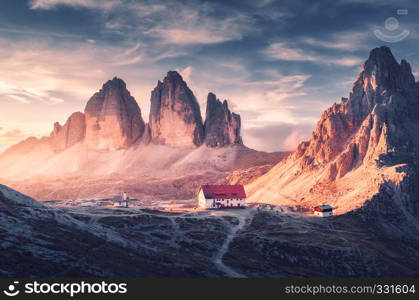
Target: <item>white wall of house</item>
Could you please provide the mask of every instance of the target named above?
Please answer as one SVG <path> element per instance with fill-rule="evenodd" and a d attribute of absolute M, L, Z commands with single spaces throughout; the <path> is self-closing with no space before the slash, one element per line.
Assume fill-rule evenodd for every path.
<path fill-rule="evenodd" d="M 198 195 L 198 206 L 201 208 L 208 208 L 207 205 L 207 200 L 204 195 L 203 190 L 201 189 Z"/>
<path fill-rule="evenodd" d="M 328 212 L 322 212 L 314 211 L 314 215 L 316 216 L 323 217 L 329 217 L 333 215 L 333 212 L 332 211 Z"/>
<path fill-rule="evenodd" d="M 217 204 L 218 202 L 221 206 L 228 207 L 245 207 L 245 198 L 222 199 L 206 199 L 202 189 L 201 189 L 198 195 L 198 206 L 201 208 L 207 209 L 212 208 L 217 208 Z"/>

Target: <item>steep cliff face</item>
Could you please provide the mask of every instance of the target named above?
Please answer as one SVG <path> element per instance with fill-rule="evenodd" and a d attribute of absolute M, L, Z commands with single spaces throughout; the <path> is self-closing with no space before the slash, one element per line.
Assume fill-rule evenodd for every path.
<path fill-rule="evenodd" d="M 85 142 L 89 148 L 104 150 L 110 150 L 126 148 L 133 144 L 143 136 L 145 126 L 140 109 L 136 101 L 130 94 L 126 87 L 126 83 L 117 77 L 105 83 L 100 91 L 94 94 L 88 102 L 85 109 L 86 123 L 86 131 Z"/>
<path fill-rule="evenodd" d="M 63 127 L 57 121 L 54 125 L 54 128 L 50 136 L 49 142 L 53 151 L 58 152 L 66 149 L 70 147 L 75 144 L 83 141 L 85 136 L 86 126 L 85 118 L 84 114 L 80 112 L 76 112 L 71 115 L 67 120 Z"/>
<path fill-rule="evenodd" d="M 194 148 L 200 146 L 203 141 L 203 127 L 199 104 L 194 95 L 180 75 L 174 71 L 169 71 L 162 82 L 159 81 L 156 87 L 151 94 L 151 107 L 149 121 L 151 135 L 151 139 L 154 143 L 183 148 Z"/>
<path fill-rule="evenodd" d="M 400 186 L 406 177 L 413 176 L 417 167 L 415 157 L 419 151 L 419 140 L 413 130 L 418 129 L 419 93 L 410 66 L 406 61 L 397 62 L 388 47 L 381 47 L 372 50 L 353 86 L 353 90 L 348 99 L 344 98 L 339 104 L 335 104 L 324 112 L 314 131 L 310 141 L 301 143 L 295 153 L 248 188 L 254 193 L 254 201 L 271 201 L 296 205 L 310 206 L 327 202 L 335 206 L 338 212 L 342 213 L 362 206 L 365 202 L 381 191 L 383 185 L 390 181 L 394 186 Z"/>
<path fill-rule="evenodd" d="M 240 115 L 230 112 L 227 101 L 222 102 L 218 99 L 217 99 L 215 94 L 209 92 L 207 99 L 206 117 L 204 125 L 205 143 L 207 146 L 214 147 L 221 147 L 233 144 L 242 144 L 242 139 L 240 134 L 241 124 Z"/>
<path fill-rule="evenodd" d="M 335 104 L 324 112 L 314 131 L 313 136 L 308 145 L 301 145 L 298 152 L 297 157 L 304 156 L 304 163 L 313 167 L 325 164 L 333 160 L 344 151 L 346 153 L 337 164 L 353 161 L 354 155 L 360 163 L 367 151 L 377 143 L 383 126 L 381 118 L 384 109 L 396 105 L 395 100 L 403 106 L 411 101 L 411 97 L 406 97 L 406 92 L 414 87 L 415 82 L 409 64 L 403 60 L 399 65 L 388 47 L 380 47 L 372 50 L 359 75 L 355 82 L 349 99 L 343 98 L 340 104 Z M 360 132 L 352 145 L 345 142 L 357 132 Z M 344 174 L 348 170 L 342 170 Z M 396 109 L 401 110 L 402 106 Z M 371 134 L 371 144 L 369 139 Z"/>

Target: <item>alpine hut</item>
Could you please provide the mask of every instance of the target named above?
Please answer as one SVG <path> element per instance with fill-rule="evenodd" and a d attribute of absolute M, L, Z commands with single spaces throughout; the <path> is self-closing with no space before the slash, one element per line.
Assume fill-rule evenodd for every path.
<path fill-rule="evenodd" d="M 209 209 L 238 208 L 245 208 L 246 200 L 246 194 L 243 185 L 203 185 L 200 189 L 198 196 L 198 205 L 200 208 Z"/>

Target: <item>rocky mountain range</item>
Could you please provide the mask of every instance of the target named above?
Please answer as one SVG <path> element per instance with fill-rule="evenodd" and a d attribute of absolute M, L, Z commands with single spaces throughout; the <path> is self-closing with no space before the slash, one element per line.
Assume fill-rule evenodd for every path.
<path fill-rule="evenodd" d="M 135 144 L 141 142 L 145 144 L 160 144 L 178 148 L 196 148 L 204 144 L 210 147 L 220 147 L 242 143 L 240 132 L 241 124 L 239 115 L 230 112 L 226 99 L 222 105 L 213 93 L 209 93 L 206 114 L 205 127 L 202 120 L 200 107 L 194 95 L 177 71 L 169 71 L 163 81 L 159 81 L 151 94 L 151 107 L 149 117 L 149 123 L 145 123 L 142 117 L 140 107 L 128 90 L 124 81 L 116 77 L 106 82 L 99 91 L 90 98 L 85 107 L 84 113 L 78 112 L 72 114 L 63 126 L 56 122 L 54 128 L 49 137 L 38 139 L 39 146 L 47 143 L 53 151 L 59 152 L 69 148 L 82 141 L 88 148 L 95 150 L 109 150 L 126 149 Z M 27 145 L 28 141 L 35 142 L 35 138 L 31 137 L 7 150 L 5 154 L 19 151 Z"/>
<path fill-rule="evenodd" d="M 64 199 L 84 197 L 108 197 L 122 189 L 127 189 L 139 197 L 151 197 L 156 195 L 155 182 L 167 183 L 165 197 L 192 197 L 201 183 L 228 182 L 231 172 L 239 170 L 250 170 L 255 167 L 258 174 L 264 173 L 287 154 L 277 153 L 270 154 L 249 149 L 243 143 L 240 132 L 241 128 L 240 116 L 230 111 L 226 100 L 221 103 L 212 92 L 208 96 L 205 121 L 202 120 L 200 106 L 193 93 L 179 73 L 175 71 L 169 71 L 163 81 L 158 81 L 157 85 L 151 93 L 150 104 L 149 122 L 144 121 L 140 107 L 128 90 L 124 81 L 116 77 L 108 81 L 88 100 L 84 112 L 74 112 L 63 126 L 56 122 L 50 136 L 39 138 L 31 137 L 7 149 L 0 157 L 0 180 L 38 199 Z M 174 181 L 181 181 L 183 193 L 177 194 Z M 252 180 L 254 176 L 246 176 L 245 182 Z M 80 189 L 86 182 L 90 184 Z M 59 181 L 59 186 L 53 183 Z"/>
<path fill-rule="evenodd" d="M 340 103 L 336 103 L 323 113 L 309 141 L 301 143 L 293 154 L 252 183 L 248 187 L 254 201 L 307 207 L 327 203 L 332 205 L 338 214 L 374 206 L 374 211 L 381 209 L 384 214 L 394 214 L 405 220 L 417 220 L 419 209 L 417 182 L 419 149 L 419 141 L 417 134 L 419 127 L 419 85 L 415 81 L 410 65 L 404 60 L 398 63 L 388 47 L 380 47 L 372 50 L 353 86 L 349 98 L 343 98 Z M 417 221 L 409 223 L 411 227 L 419 228 Z"/>

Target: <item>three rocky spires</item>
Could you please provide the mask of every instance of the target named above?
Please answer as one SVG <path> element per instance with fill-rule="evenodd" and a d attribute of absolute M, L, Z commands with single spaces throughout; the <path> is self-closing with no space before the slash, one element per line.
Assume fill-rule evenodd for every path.
<path fill-rule="evenodd" d="M 177 71 L 169 71 L 163 81 L 158 81 L 157 85 L 151 93 L 151 106 L 148 124 L 142 119 L 141 110 L 133 96 L 129 92 L 124 81 L 116 77 L 104 84 L 101 90 L 93 95 L 87 103 L 84 113 L 78 112 L 72 114 L 63 126 L 56 122 L 48 141 L 53 150 L 57 152 L 64 150 L 79 142 L 83 142 L 90 148 L 100 150 L 107 150 L 124 149 L 136 144 L 146 144 L 153 143 L 182 148 L 195 148 L 204 144 L 210 147 L 221 147 L 233 144 L 242 144 L 240 133 L 241 123 L 240 116 L 229 111 L 227 101 L 222 102 L 212 93 L 208 93 L 205 123 L 202 119 L 199 105 L 193 93 Z"/>

